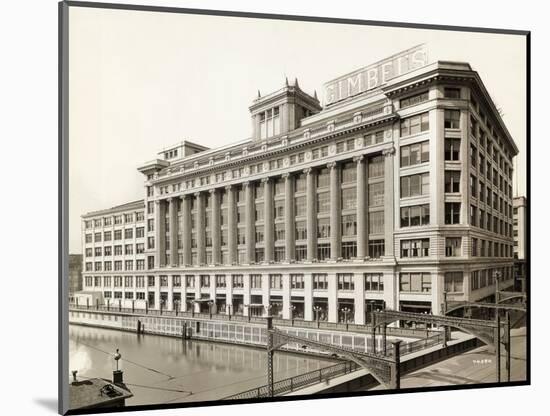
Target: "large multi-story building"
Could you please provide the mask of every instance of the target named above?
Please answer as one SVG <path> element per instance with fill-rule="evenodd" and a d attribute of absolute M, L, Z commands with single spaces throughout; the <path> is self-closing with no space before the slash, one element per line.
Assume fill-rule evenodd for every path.
<path fill-rule="evenodd" d="M 69 265 L 68 288 L 69 298 L 72 298 L 74 294 L 82 289 L 82 278 L 83 256 L 80 254 L 69 254 Z"/>
<path fill-rule="evenodd" d="M 187 141 L 161 151 L 157 158 L 138 167 L 144 178 L 144 201 L 83 216 L 84 282 L 85 290 L 100 290 L 106 299 L 147 301 L 150 308 L 211 309 L 219 313 L 258 314 L 269 312 L 277 316 L 365 323 L 370 310 L 381 307 L 438 314 L 446 291 L 448 300 L 479 300 L 493 296 L 497 271 L 505 282 L 513 282 L 512 194 L 512 160 L 518 150 L 479 75 L 466 62 L 428 62 L 424 47 L 417 47 L 325 84 L 325 106 L 294 83 L 286 82 L 280 90 L 256 98 L 249 108 L 252 121 L 252 138 L 211 150 Z"/>
<path fill-rule="evenodd" d="M 513 198 L 513 236 L 515 273 L 516 285 L 518 289 L 524 290 L 527 273 L 526 243 L 527 239 L 527 198 L 523 196 Z"/>

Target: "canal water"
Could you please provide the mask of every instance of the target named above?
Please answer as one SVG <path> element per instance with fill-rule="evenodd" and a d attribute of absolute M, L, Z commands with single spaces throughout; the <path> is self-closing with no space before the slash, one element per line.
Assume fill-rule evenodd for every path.
<path fill-rule="evenodd" d="M 112 373 L 115 368 L 114 354 L 117 348 L 123 356 L 118 366 L 124 371 L 124 381 L 135 396 L 127 401 L 127 405 L 158 404 L 196 401 L 215 400 L 266 384 L 266 352 L 262 349 L 204 341 L 190 340 L 154 335 L 138 335 L 134 333 L 107 329 L 70 325 L 69 348 L 69 369 L 78 371 L 79 379 L 86 377 L 112 379 Z M 303 355 L 276 351 L 274 361 L 274 375 L 275 381 L 333 365 L 334 361 Z"/>

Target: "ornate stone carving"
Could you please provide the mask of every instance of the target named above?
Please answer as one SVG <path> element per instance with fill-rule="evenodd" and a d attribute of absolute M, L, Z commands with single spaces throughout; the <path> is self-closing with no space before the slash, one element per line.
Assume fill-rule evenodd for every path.
<path fill-rule="evenodd" d="M 354 162 L 359 163 L 363 161 L 364 157 L 364 155 L 357 155 L 359 156 L 355 156 L 353 159 Z"/>
<path fill-rule="evenodd" d="M 335 121 L 330 121 L 332 122 L 327 123 L 327 131 L 329 132 L 333 132 L 335 129 Z"/>
<path fill-rule="evenodd" d="M 353 115 L 353 123 L 355 124 L 359 124 L 362 120 L 362 113 L 360 112 L 358 112 Z"/>
<path fill-rule="evenodd" d="M 395 147 L 391 146 L 393 147 L 382 150 L 382 155 L 385 156 L 392 156 L 394 155 L 396 151 Z"/>
<path fill-rule="evenodd" d="M 330 168 L 330 170 L 335 168 L 337 166 L 336 162 L 331 162 L 326 165 L 329 170 Z"/>
<path fill-rule="evenodd" d="M 311 174 L 313 170 L 311 169 L 313 168 L 305 168 L 304 170 L 303 168 L 303 173 L 307 175 Z"/>
<path fill-rule="evenodd" d="M 311 133 L 310 129 L 306 129 L 304 132 L 304 139 L 309 139 L 311 137 Z"/>
<path fill-rule="evenodd" d="M 265 177 L 261 179 L 262 184 L 263 183 L 265 183 L 269 182 L 270 178 L 269 177 Z"/>

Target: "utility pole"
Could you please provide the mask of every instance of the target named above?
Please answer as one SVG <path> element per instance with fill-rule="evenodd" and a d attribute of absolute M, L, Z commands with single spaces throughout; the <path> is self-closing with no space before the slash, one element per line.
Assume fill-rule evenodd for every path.
<path fill-rule="evenodd" d="M 500 353 L 501 355 L 500 346 L 500 313 L 499 315 L 498 310 L 497 308 L 496 323 L 495 334 L 494 338 L 495 346 L 496 370 L 496 382 L 499 383 L 501 379 L 501 364 L 500 359 L 501 361 Z"/>
<path fill-rule="evenodd" d="M 272 316 L 266 316 L 267 328 L 267 379 L 268 397 L 273 397 L 274 394 L 273 389 L 273 357 L 274 353 L 273 346 L 273 335 L 271 331 L 273 328 Z"/>

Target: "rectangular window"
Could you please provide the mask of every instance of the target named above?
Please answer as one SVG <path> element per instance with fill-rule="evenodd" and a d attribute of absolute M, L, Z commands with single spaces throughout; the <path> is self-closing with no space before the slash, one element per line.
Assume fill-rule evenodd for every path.
<path fill-rule="evenodd" d="M 428 112 L 421 114 L 417 115 L 401 120 L 401 137 L 417 134 L 421 132 L 429 130 L 429 121 Z"/>
<path fill-rule="evenodd" d="M 373 156 L 375 157 L 370 157 L 368 160 L 368 175 L 369 179 L 379 177 L 383 177 L 384 175 L 384 156 Z"/>
<path fill-rule="evenodd" d="M 375 291 L 380 292 L 384 290 L 384 287 L 383 274 L 379 273 L 366 273 L 364 274 L 365 286 L 365 291 Z"/>
<path fill-rule="evenodd" d="M 354 290 L 354 275 L 351 273 L 338 273 L 337 276 L 338 290 Z"/>
<path fill-rule="evenodd" d="M 307 225 L 306 221 L 296 221 L 296 234 L 295 236 L 296 240 L 306 240 L 307 238 Z"/>
<path fill-rule="evenodd" d="M 460 139 L 458 138 L 445 138 L 445 160 L 448 161 L 458 161 L 460 158 Z"/>
<path fill-rule="evenodd" d="M 258 274 L 252 274 L 254 275 L 250 275 L 250 287 L 253 289 L 261 289 L 262 287 L 262 275 Z"/>
<path fill-rule="evenodd" d="M 413 239 L 411 240 L 401 240 L 401 257 L 405 258 L 422 257 L 429 257 L 429 239 Z"/>
<path fill-rule="evenodd" d="M 428 91 L 423 92 L 400 100 L 400 108 L 403 108 L 418 104 L 422 102 L 424 102 L 428 100 Z"/>
<path fill-rule="evenodd" d="M 369 207 L 381 206 L 384 205 L 384 182 L 378 182 L 374 183 L 368 185 L 368 203 Z"/>
<path fill-rule="evenodd" d="M 416 196 L 425 195 L 429 195 L 429 173 L 423 173 L 419 174 L 406 176 L 401 177 L 401 198 Z"/>
<path fill-rule="evenodd" d="M 313 290 L 327 290 L 328 288 L 328 278 L 327 274 L 313 274 Z"/>
<path fill-rule="evenodd" d="M 282 289 L 283 287 L 282 275 L 280 274 L 270 274 L 269 277 L 270 285 L 270 289 Z"/>
<path fill-rule="evenodd" d="M 295 248 L 295 258 L 297 262 L 305 261 L 307 258 L 307 246 L 305 245 L 296 245 Z"/>
<path fill-rule="evenodd" d="M 431 293 L 431 273 L 400 273 L 400 292 L 412 292 Z"/>
<path fill-rule="evenodd" d="M 331 252 L 330 248 L 330 244 L 322 243 L 324 244 L 318 244 L 317 251 L 317 256 L 318 260 L 323 261 L 329 259 L 330 259 Z"/>
<path fill-rule="evenodd" d="M 343 215 L 342 218 L 342 231 L 341 229 L 342 236 L 349 237 L 358 235 L 357 234 L 357 221 L 356 214 L 352 214 L 350 215 Z"/>
<path fill-rule="evenodd" d="M 302 274 L 292 274 L 290 275 L 291 285 L 291 289 L 304 289 L 304 275 Z"/>
<path fill-rule="evenodd" d="M 348 260 L 353 259 L 357 257 L 357 243 L 354 241 L 350 242 L 342 242 L 341 250 L 342 254 L 342 258 Z"/>
<path fill-rule="evenodd" d="M 445 253 L 446 257 L 456 257 L 461 256 L 461 246 L 462 238 L 460 237 L 447 237 L 445 240 Z"/>
<path fill-rule="evenodd" d="M 317 238 L 329 238 L 330 236 L 330 219 L 328 218 L 319 218 L 317 222 Z"/>
<path fill-rule="evenodd" d="M 416 165 L 422 163 L 429 162 L 429 141 L 424 141 L 424 142 L 412 144 L 411 145 L 401 146 L 400 151 L 400 155 L 401 167 Z"/>
<path fill-rule="evenodd" d="M 357 203 L 356 188 L 354 187 L 352 188 L 347 188 L 342 190 L 341 195 L 341 206 L 342 210 L 351 209 L 356 209 Z"/>
<path fill-rule="evenodd" d="M 446 87 L 444 89 L 444 96 L 445 98 L 456 99 L 460 99 L 460 88 L 456 88 Z"/>
<path fill-rule="evenodd" d="M 320 192 L 322 193 L 317 193 L 317 212 L 320 213 L 328 213 L 330 210 L 330 193 L 328 192 Z"/>
<path fill-rule="evenodd" d="M 445 224 L 459 224 L 460 222 L 460 213 L 461 203 L 455 202 L 446 202 L 445 205 Z"/>
<path fill-rule="evenodd" d="M 449 109 L 444 111 L 444 127 L 447 129 L 459 129 L 460 127 L 460 110 L 451 110 Z"/>
<path fill-rule="evenodd" d="M 380 234 L 384 232 L 384 211 L 375 211 L 377 212 L 373 212 L 369 213 L 368 217 L 369 225 L 369 233 L 372 234 Z"/>
<path fill-rule="evenodd" d="M 243 275 L 239 274 L 235 274 L 233 275 L 232 276 L 232 284 L 233 288 L 243 288 L 244 286 L 244 284 Z"/>
<path fill-rule="evenodd" d="M 448 193 L 456 193 L 460 192 L 460 180 L 461 172 L 459 171 L 451 170 L 453 171 L 447 170 L 445 172 L 445 192 Z"/>
<path fill-rule="evenodd" d="M 448 293 L 463 293 L 463 282 L 464 278 L 463 273 L 464 272 L 459 271 L 455 272 L 446 272 L 444 278 L 444 290 Z"/>
<path fill-rule="evenodd" d="M 379 258 L 385 255 L 385 244 L 384 240 L 380 239 L 381 240 L 370 240 L 369 238 L 368 245 L 368 254 L 370 258 Z"/>

